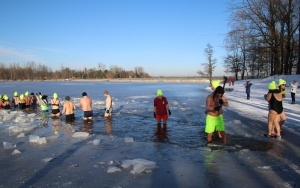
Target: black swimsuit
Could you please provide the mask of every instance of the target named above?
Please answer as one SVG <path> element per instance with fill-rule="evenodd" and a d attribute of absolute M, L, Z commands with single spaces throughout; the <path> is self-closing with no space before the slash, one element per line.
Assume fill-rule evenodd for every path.
<path fill-rule="evenodd" d="M 283 108 L 282 101 L 278 101 L 275 97 L 273 93 L 272 94 L 271 98 L 269 102 L 270 106 L 270 109 L 275 111 L 276 112 L 278 113 L 276 114 L 281 114 L 283 112 Z"/>

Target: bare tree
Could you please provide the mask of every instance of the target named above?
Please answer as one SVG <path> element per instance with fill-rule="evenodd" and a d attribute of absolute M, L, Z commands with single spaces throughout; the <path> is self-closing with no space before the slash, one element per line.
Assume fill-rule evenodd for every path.
<path fill-rule="evenodd" d="M 213 52 L 214 54 L 213 46 L 212 46 L 209 44 L 207 44 L 207 46 L 204 51 L 204 53 L 206 57 L 206 62 L 204 63 L 202 63 L 203 68 L 204 66 L 203 70 L 201 70 L 197 71 L 198 74 L 204 77 L 207 77 L 211 83 L 212 79 L 213 71 L 214 71 L 216 63 L 216 59 L 213 58 Z"/>
<path fill-rule="evenodd" d="M 269 65 L 263 67 L 268 67 L 270 75 L 279 74 L 291 74 L 297 64 L 297 51 L 296 47 L 299 41 L 297 38 L 299 34 L 297 30 L 299 26 L 299 15 L 295 13 L 298 8 L 298 0 L 243 0 L 239 2 L 241 3 L 233 4 L 229 7 L 232 12 L 231 20 L 230 24 L 232 28 L 231 32 L 235 31 L 236 32 L 238 28 L 242 28 L 245 32 L 246 39 L 250 39 L 250 45 L 245 45 L 244 54 L 246 68 L 250 68 L 250 72 L 254 73 L 258 62 L 253 62 L 253 53 L 255 52 L 265 57 L 255 57 L 255 60 L 269 59 L 266 61 L 260 61 L 260 63 L 264 62 Z M 253 49 L 253 43 L 259 44 Z M 261 50 L 257 48 L 261 46 Z M 243 51 L 238 52 L 243 54 Z"/>

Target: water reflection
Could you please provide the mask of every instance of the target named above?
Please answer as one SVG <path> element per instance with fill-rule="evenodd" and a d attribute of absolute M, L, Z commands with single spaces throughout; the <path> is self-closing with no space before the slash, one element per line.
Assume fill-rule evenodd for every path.
<path fill-rule="evenodd" d="M 41 119 L 39 123 L 39 125 L 41 125 L 45 127 L 48 127 L 48 120 L 49 122 L 48 113 L 46 112 L 40 112 Z"/>
<path fill-rule="evenodd" d="M 162 126 L 161 123 L 158 123 L 156 129 L 155 136 L 155 140 L 153 141 L 158 142 L 166 142 L 168 139 L 168 133 L 167 126 L 164 122 Z"/>
<path fill-rule="evenodd" d="M 52 122 L 52 128 L 53 132 L 55 135 L 59 135 L 60 130 L 62 126 L 62 123 L 60 119 L 53 119 Z"/>
<path fill-rule="evenodd" d="M 112 119 L 110 118 L 105 118 L 105 122 L 106 122 L 105 126 L 105 130 L 106 134 L 110 134 L 112 131 Z"/>
<path fill-rule="evenodd" d="M 80 127 L 80 131 L 85 132 L 92 134 L 93 132 L 93 121 L 89 120 L 83 120 L 83 125 Z"/>

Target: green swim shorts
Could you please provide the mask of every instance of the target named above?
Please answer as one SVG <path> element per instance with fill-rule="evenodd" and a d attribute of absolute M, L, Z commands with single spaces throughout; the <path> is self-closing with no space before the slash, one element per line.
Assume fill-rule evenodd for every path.
<path fill-rule="evenodd" d="M 221 113 L 219 116 L 215 116 L 207 115 L 206 117 L 206 121 L 205 132 L 208 133 L 213 133 L 215 130 L 220 131 L 225 131 L 223 116 Z"/>

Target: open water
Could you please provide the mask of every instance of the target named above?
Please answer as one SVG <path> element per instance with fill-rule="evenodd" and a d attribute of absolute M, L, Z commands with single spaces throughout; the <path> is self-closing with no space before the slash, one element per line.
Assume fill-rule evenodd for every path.
<path fill-rule="evenodd" d="M 39 92 L 49 96 L 47 100 L 50 100 L 54 92 L 58 93 L 61 103 L 63 104 L 65 96 L 69 95 L 77 107 L 75 112 L 76 120 L 74 126 L 75 131 L 85 131 L 94 134 L 106 135 L 108 134 L 120 137 L 132 137 L 135 141 L 150 142 L 162 142 L 187 148 L 196 148 L 205 144 L 204 136 L 205 114 L 205 98 L 211 91 L 204 89 L 208 87 L 208 83 L 169 83 L 161 82 L 155 83 L 133 82 L 51 82 L 46 81 L 42 82 L 0 82 L 0 94 L 8 94 L 9 98 L 13 97 L 14 90 L 21 94 L 27 91 L 36 93 Z M 172 113 L 170 117 L 166 128 L 157 127 L 156 122 L 153 116 L 153 101 L 156 96 L 157 89 L 162 89 L 165 96 L 168 100 Z M 81 97 L 82 92 L 86 92 L 92 98 L 93 102 L 94 120 L 92 125 L 86 124 L 82 121 L 82 112 L 78 104 Z M 103 95 L 103 90 L 108 90 L 113 98 L 113 116 L 111 120 L 106 120 L 103 118 L 105 97 Z M 46 135 L 53 130 L 53 126 L 58 124 L 65 125 L 64 116 L 57 120 L 53 120 L 48 117 L 41 126 L 41 121 L 37 120 L 33 122 L 36 126 L 41 127 Z M 12 122 L 4 122 L 2 129 Z M 62 134 L 59 139 L 67 139 Z M 32 110 L 26 113 L 38 112 Z"/>

